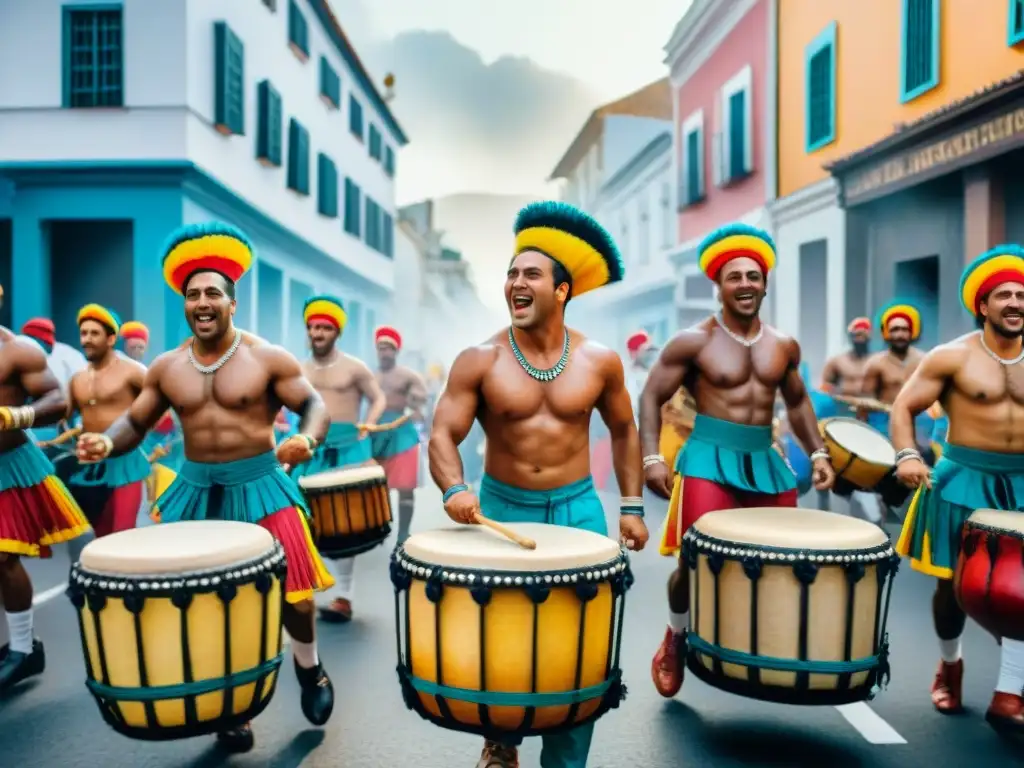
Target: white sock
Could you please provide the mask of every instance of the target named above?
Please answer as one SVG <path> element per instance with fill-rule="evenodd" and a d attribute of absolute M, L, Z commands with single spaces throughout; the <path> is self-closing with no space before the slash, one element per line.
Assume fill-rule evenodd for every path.
<path fill-rule="evenodd" d="M 961 646 L 961 640 L 959 637 L 951 640 L 940 639 L 939 642 L 942 661 L 949 664 L 953 664 L 960 660 L 962 651 Z"/>
<path fill-rule="evenodd" d="M 306 643 L 292 639 L 291 644 L 294 656 L 299 665 L 307 670 L 316 667 L 319 662 L 316 642 Z"/>
<path fill-rule="evenodd" d="M 353 599 L 354 587 L 354 568 L 355 558 L 351 557 L 334 562 L 333 572 L 335 577 L 337 590 L 337 596 L 343 599 L 351 601 Z"/>
<path fill-rule="evenodd" d="M 1021 697 L 1024 686 L 1024 642 L 1003 638 L 1001 649 L 1001 659 L 1000 668 L 996 691 Z"/>
<path fill-rule="evenodd" d="M 670 611 L 669 626 L 675 634 L 681 634 L 688 629 L 688 620 L 689 612 L 677 613 Z"/>
<path fill-rule="evenodd" d="M 33 611 L 31 608 L 26 611 L 14 613 L 6 612 L 7 623 L 9 630 L 9 647 L 10 651 L 30 654 L 33 649 Z"/>

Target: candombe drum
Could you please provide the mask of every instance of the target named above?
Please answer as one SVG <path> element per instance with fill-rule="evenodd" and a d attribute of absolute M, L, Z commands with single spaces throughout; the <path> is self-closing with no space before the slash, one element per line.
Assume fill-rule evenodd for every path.
<path fill-rule="evenodd" d="M 309 502 L 312 512 L 314 535 L 318 549 L 325 557 L 344 558 L 368 551 L 384 542 L 390 533 L 391 514 L 389 494 L 384 468 L 377 464 L 329 471 L 301 477 L 298 482 Z"/>
<path fill-rule="evenodd" d="M 283 549 L 264 528 L 246 523 L 223 521 L 199 521 L 174 523 L 119 532 L 90 542 L 71 571 L 68 593 L 77 610 L 88 685 L 105 721 L 117 732 L 138 740 L 167 740 L 213 733 L 239 726 L 261 714 L 273 695 L 282 655 L 282 614 L 286 565 Z"/>
<path fill-rule="evenodd" d="M 888 677 L 886 622 L 893 578 L 899 561 L 884 531 L 865 521 L 820 511 L 788 508 L 757 508 L 711 512 L 700 518 L 684 535 L 683 556 L 690 571 L 691 616 L 688 637 L 687 666 L 698 678 L 722 690 L 755 699 L 801 705 L 836 705 L 870 699 L 873 687 Z"/>
<path fill-rule="evenodd" d="M 895 479 L 896 450 L 891 443 L 882 433 L 862 422 L 847 418 L 832 418 L 821 423 L 824 446 L 828 451 L 837 476 L 833 491 L 847 497 L 852 491 L 878 491 L 889 506 L 900 507 L 911 491 Z"/>
<path fill-rule="evenodd" d="M 1024 515 L 1016 511 L 1002 511 L 983 509 L 974 512 L 963 527 L 961 549 L 954 575 L 954 589 L 958 602 L 965 613 L 998 638 L 1024 640 Z"/>
<path fill-rule="evenodd" d="M 625 593 L 633 581 L 627 555 L 614 540 L 592 532 L 545 524 L 520 524 L 507 526 L 537 542 L 536 550 L 527 550 L 482 527 L 470 526 L 414 534 L 392 554 L 391 576 L 396 592 L 396 626 L 398 642 L 398 674 L 407 706 L 440 727 L 496 738 L 550 733 L 594 721 L 619 704 L 624 694 L 619 663 Z"/>

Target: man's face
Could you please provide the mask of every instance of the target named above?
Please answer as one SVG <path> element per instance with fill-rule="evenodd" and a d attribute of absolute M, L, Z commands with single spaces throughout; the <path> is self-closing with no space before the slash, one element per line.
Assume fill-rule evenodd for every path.
<path fill-rule="evenodd" d="M 203 341 L 216 341 L 223 337 L 229 328 L 236 308 L 236 303 L 227 293 L 228 285 L 225 277 L 215 272 L 200 272 L 192 277 L 185 288 L 185 313 L 187 321 L 195 337 Z"/>
<path fill-rule="evenodd" d="M 311 348 L 315 357 L 324 357 L 333 350 L 340 335 L 340 330 L 332 324 L 324 321 L 315 320 L 307 324 L 307 332 Z"/>
<path fill-rule="evenodd" d="M 994 331 L 1007 338 L 1015 338 L 1024 335 L 1024 284 L 1013 282 L 1008 282 L 996 286 L 981 303 L 981 312 L 986 322 Z"/>
<path fill-rule="evenodd" d="M 855 351 L 862 352 L 867 350 L 870 340 L 870 332 L 867 330 L 862 328 L 858 328 L 849 333 L 850 343 Z"/>
<path fill-rule="evenodd" d="M 757 261 L 748 257 L 737 257 L 725 264 L 720 273 L 718 279 L 720 298 L 724 307 L 737 317 L 751 319 L 757 316 L 766 292 L 766 279 Z"/>
<path fill-rule="evenodd" d="M 536 327 L 550 318 L 559 308 L 563 308 L 569 292 L 569 286 L 564 283 L 558 286 L 554 284 L 554 262 L 547 256 L 535 251 L 525 251 L 516 256 L 508 270 L 504 291 L 511 318 L 511 323 L 515 328 L 528 329 Z"/>
<path fill-rule="evenodd" d="M 144 339 L 133 338 L 126 340 L 124 345 L 126 354 L 132 359 L 141 362 L 145 355 L 147 348 L 147 343 Z"/>
<path fill-rule="evenodd" d="M 909 322 L 904 318 L 898 317 L 890 320 L 887 326 L 887 342 L 890 348 L 893 352 L 900 353 L 906 352 L 911 343 L 911 327 Z"/>
<path fill-rule="evenodd" d="M 379 367 L 387 369 L 394 367 L 397 357 L 398 351 L 396 346 L 390 341 L 381 340 L 376 345 Z"/>
<path fill-rule="evenodd" d="M 83 320 L 80 326 L 80 343 L 84 355 L 89 362 L 96 363 L 102 361 L 113 348 L 117 337 L 103 324 L 94 320 Z"/>

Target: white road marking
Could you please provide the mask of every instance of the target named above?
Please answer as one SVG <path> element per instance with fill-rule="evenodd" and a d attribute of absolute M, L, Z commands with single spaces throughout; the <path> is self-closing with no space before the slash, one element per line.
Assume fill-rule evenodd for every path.
<path fill-rule="evenodd" d="M 69 585 L 65 582 L 39 593 L 35 594 L 33 598 L 33 606 L 37 607 L 64 593 L 68 586 Z"/>
<path fill-rule="evenodd" d="M 846 720 L 871 744 L 907 744 L 906 740 L 880 716 L 865 703 L 859 702 L 835 707 Z"/>

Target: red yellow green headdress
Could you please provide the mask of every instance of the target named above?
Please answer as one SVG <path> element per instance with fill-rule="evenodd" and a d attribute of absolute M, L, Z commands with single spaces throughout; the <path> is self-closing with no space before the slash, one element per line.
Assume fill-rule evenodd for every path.
<path fill-rule="evenodd" d="M 251 268 L 253 261 L 253 246 L 247 237 L 239 230 L 229 225 L 216 222 L 183 226 L 171 234 L 164 248 L 162 261 L 164 278 L 170 287 L 181 295 L 185 281 L 196 271 L 205 270 L 218 272 L 235 283 Z"/>
<path fill-rule="evenodd" d="M 1013 282 L 1024 284 L 1024 249 L 1016 245 L 1005 244 L 996 247 L 978 256 L 964 269 L 960 282 L 960 294 L 963 305 L 974 317 L 979 315 L 981 301 L 995 288 L 1002 283 Z"/>
<path fill-rule="evenodd" d="M 385 343 L 393 346 L 397 349 L 401 349 L 402 343 L 402 337 L 398 330 L 390 326 L 380 326 L 375 331 L 374 336 L 375 344 Z"/>
<path fill-rule="evenodd" d="M 149 329 L 141 322 L 132 320 L 126 322 L 121 326 L 120 335 L 124 340 L 135 339 L 148 342 L 149 338 Z"/>
<path fill-rule="evenodd" d="M 698 266 L 710 280 L 716 280 L 725 264 L 735 258 L 749 257 L 759 264 L 762 272 L 765 276 L 776 266 L 776 249 L 774 241 L 768 233 L 757 228 L 743 224 L 731 224 L 713 231 L 702 240 L 698 247 Z"/>
<path fill-rule="evenodd" d="M 339 330 L 344 330 L 347 320 L 347 313 L 341 298 L 329 295 L 316 295 L 306 300 L 303 310 L 303 318 L 306 325 L 314 321 L 322 321 L 333 325 Z"/>
<path fill-rule="evenodd" d="M 98 304 L 91 303 L 82 307 L 79 311 L 77 317 L 76 324 L 80 326 L 85 320 L 92 320 L 98 322 L 108 328 L 114 334 L 118 334 L 121 324 L 120 319 L 116 313 Z"/>
<path fill-rule="evenodd" d="M 621 255 L 611 235 L 591 216 L 567 203 L 554 201 L 530 203 L 519 211 L 514 225 L 515 241 L 514 256 L 526 251 L 539 251 L 563 266 L 572 278 L 572 296 L 578 296 L 605 285 L 622 280 L 624 276 L 624 267 Z"/>
<path fill-rule="evenodd" d="M 922 327 L 920 313 L 918 309 L 905 300 L 896 299 L 884 306 L 878 313 L 878 323 L 883 339 L 888 339 L 888 326 L 894 319 L 901 318 L 906 320 L 910 327 L 912 341 L 916 341 L 920 336 Z"/>

